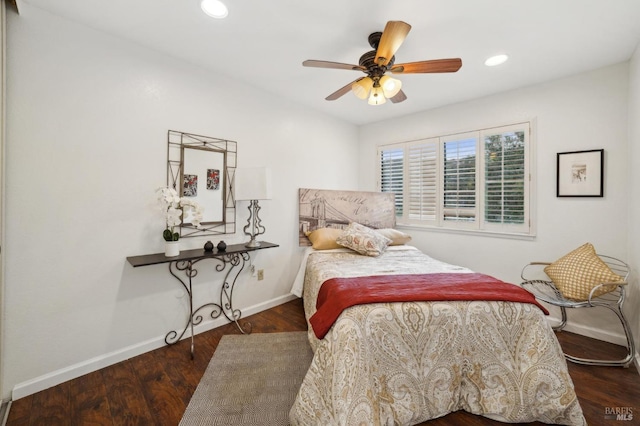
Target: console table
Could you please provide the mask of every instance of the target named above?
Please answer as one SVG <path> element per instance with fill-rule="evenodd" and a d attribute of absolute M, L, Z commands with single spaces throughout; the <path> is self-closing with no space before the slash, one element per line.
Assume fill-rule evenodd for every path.
<path fill-rule="evenodd" d="M 168 263 L 169 273 L 177 279 L 187 292 L 189 299 L 189 316 L 184 328 L 180 334 L 175 330 L 168 332 L 165 338 L 165 344 L 170 345 L 176 344 L 184 335 L 188 328 L 191 333 L 191 356 L 193 360 L 194 348 L 194 335 L 193 328 L 202 322 L 203 318 L 199 312 L 207 307 L 212 310 L 210 317 L 214 319 L 224 315 L 229 321 L 233 321 L 242 334 L 246 333 L 238 321 L 242 314 L 241 310 L 233 308 L 233 290 L 237 279 L 245 264 L 250 258 L 250 252 L 270 248 L 278 247 L 277 243 L 261 242 L 259 247 L 247 247 L 243 244 L 229 245 L 224 251 L 220 251 L 216 248 L 208 252 L 203 249 L 182 250 L 178 256 L 172 257 L 167 257 L 162 253 L 127 257 L 128 262 L 134 267 Z M 222 272 L 227 269 L 221 289 L 219 303 L 211 302 L 194 309 L 193 304 L 193 298 L 192 279 L 199 273 L 194 267 L 198 262 L 209 259 L 218 262 L 215 266 L 216 272 Z M 186 280 L 180 277 L 181 273 L 185 274 Z"/>

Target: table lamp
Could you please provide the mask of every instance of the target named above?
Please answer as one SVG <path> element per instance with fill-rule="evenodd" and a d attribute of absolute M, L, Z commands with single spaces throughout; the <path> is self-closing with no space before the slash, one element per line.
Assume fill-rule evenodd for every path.
<path fill-rule="evenodd" d="M 271 189 L 271 172 L 269 168 L 263 167 L 258 167 L 254 168 L 237 168 L 235 174 L 235 197 L 236 201 L 250 201 L 249 208 L 249 217 L 246 226 L 243 228 L 244 234 L 250 236 L 250 241 L 244 246 L 252 248 L 260 246 L 260 242 L 256 241 L 256 237 L 264 233 L 266 229 L 261 223 L 259 216 L 259 212 L 260 208 L 258 200 L 267 200 L 272 198 Z"/>

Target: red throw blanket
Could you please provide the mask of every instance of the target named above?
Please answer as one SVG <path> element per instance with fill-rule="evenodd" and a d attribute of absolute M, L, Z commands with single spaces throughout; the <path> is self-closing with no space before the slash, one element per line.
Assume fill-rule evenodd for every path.
<path fill-rule="evenodd" d="M 384 302 L 439 301 L 470 301 L 474 300 L 493 301 L 506 301 L 535 304 L 548 316 L 548 311 L 538 303 L 533 295 L 519 286 L 507 283 L 487 275 L 476 273 L 436 273 L 428 274 L 389 275 L 345 278 L 333 278 L 326 281 L 321 286 L 316 305 L 317 311 L 309 320 L 317 337 L 322 339 L 345 308 L 361 304 Z"/>

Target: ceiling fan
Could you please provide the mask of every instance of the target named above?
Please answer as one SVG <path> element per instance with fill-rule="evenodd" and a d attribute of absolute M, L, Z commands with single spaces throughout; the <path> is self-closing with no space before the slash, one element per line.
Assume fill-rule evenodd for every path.
<path fill-rule="evenodd" d="M 387 71 L 396 74 L 425 73 L 445 73 L 458 71 L 462 65 L 461 58 L 456 58 L 432 60 L 395 64 L 395 53 L 403 42 L 412 27 L 403 21 L 388 21 L 383 32 L 376 32 L 369 35 L 368 40 L 370 45 L 374 50 L 368 52 L 361 56 L 358 65 L 316 60 L 307 60 L 303 62 L 303 66 L 312 67 L 351 70 L 364 72 L 367 76 L 359 78 L 339 89 L 324 99 L 329 100 L 335 100 L 352 90 L 356 96 L 362 99 L 368 99 L 368 103 L 372 105 L 379 105 L 385 103 L 387 98 L 394 103 L 398 103 L 407 99 L 406 94 L 401 90 L 402 82 L 387 75 Z"/>

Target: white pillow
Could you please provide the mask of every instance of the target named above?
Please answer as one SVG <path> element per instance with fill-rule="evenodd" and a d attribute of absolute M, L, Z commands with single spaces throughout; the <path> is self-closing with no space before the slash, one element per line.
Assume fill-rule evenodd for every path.
<path fill-rule="evenodd" d="M 391 228 L 385 228 L 381 229 L 377 229 L 374 231 L 390 239 L 391 241 L 390 246 L 403 245 L 409 242 L 412 238 L 410 235 L 395 229 Z"/>

